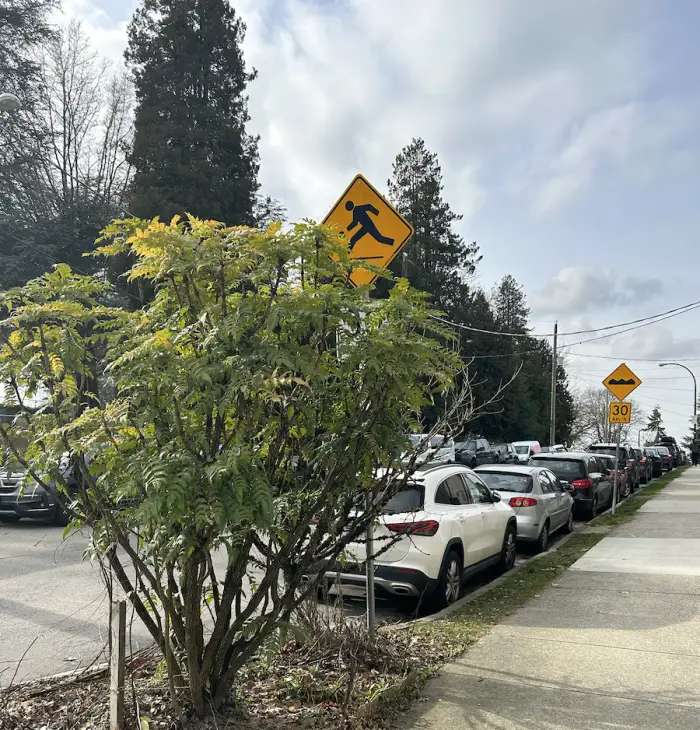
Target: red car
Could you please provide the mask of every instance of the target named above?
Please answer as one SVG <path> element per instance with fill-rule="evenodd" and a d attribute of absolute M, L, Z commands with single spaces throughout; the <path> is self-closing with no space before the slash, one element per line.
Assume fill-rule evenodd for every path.
<path fill-rule="evenodd" d="M 623 466 L 619 464 L 618 469 L 617 483 L 618 487 L 618 501 L 627 498 L 631 491 L 631 481 L 629 477 L 627 469 Z M 609 455 L 598 453 L 597 455 L 603 464 L 607 469 L 610 476 L 614 478 L 615 466 L 615 458 Z"/>

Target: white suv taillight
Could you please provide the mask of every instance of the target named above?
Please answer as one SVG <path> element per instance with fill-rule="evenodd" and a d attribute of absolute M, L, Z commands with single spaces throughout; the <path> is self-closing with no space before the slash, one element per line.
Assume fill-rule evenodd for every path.
<path fill-rule="evenodd" d="M 410 535 L 425 536 L 434 536 L 437 532 L 440 524 L 434 520 L 425 520 L 427 521 L 405 522 L 389 523 L 384 526 L 392 532 Z"/>

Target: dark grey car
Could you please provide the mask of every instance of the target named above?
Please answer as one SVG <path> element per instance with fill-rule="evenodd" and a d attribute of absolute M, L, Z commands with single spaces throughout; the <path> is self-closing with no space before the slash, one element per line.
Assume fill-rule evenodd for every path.
<path fill-rule="evenodd" d="M 578 512 L 582 513 L 587 519 L 592 519 L 597 513 L 599 509 L 612 503 L 613 495 L 613 481 L 607 470 L 595 454 L 583 452 L 562 452 L 558 453 L 543 453 L 533 454 L 528 463 L 533 466 L 544 466 L 555 474 L 572 496 Z"/>
<path fill-rule="evenodd" d="M 0 469 L 0 523 L 16 522 L 23 518 L 48 520 L 64 526 L 68 524 L 69 519 L 56 500 L 55 496 L 41 486 L 29 483 L 23 470 L 17 466 L 8 465 Z"/>

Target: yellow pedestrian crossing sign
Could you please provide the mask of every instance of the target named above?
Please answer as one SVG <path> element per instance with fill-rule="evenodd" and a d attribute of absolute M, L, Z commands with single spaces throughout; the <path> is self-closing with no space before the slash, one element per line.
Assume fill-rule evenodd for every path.
<path fill-rule="evenodd" d="M 604 379 L 603 384 L 618 400 L 622 401 L 642 383 L 641 379 L 636 376 L 626 364 L 622 363 L 608 376 Z"/>
<path fill-rule="evenodd" d="M 371 184 L 365 177 L 358 173 L 322 222 L 326 225 L 339 229 L 348 242 L 351 258 L 365 260 L 380 268 L 387 268 L 400 252 L 414 233 L 414 229 L 401 215 Z M 355 286 L 370 284 L 378 277 L 375 272 L 362 268 L 355 268 L 348 279 Z"/>

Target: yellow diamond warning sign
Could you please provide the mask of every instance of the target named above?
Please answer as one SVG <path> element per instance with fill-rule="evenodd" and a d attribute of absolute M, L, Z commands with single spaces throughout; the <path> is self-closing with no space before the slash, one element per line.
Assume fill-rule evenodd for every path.
<path fill-rule="evenodd" d="M 621 363 L 608 377 L 604 379 L 603 384 L 618 400 L 623 400 L 643 382 L 636 376 L 625 363 Z"/>
<path fill-rule="evenodd" d="M 401 215 L 363 176 L 358 174 L 353 180 L 323 221 L 324 224 L 339 229 L 348 242 L 351 258 L 365 260 L 380 268 L 387 268 L 413 235 L 414 229 Z M 355 286 L 372 283 L 378 277 L 375 272 L 362 268 L 355 268 L 348 279 Z"/>

